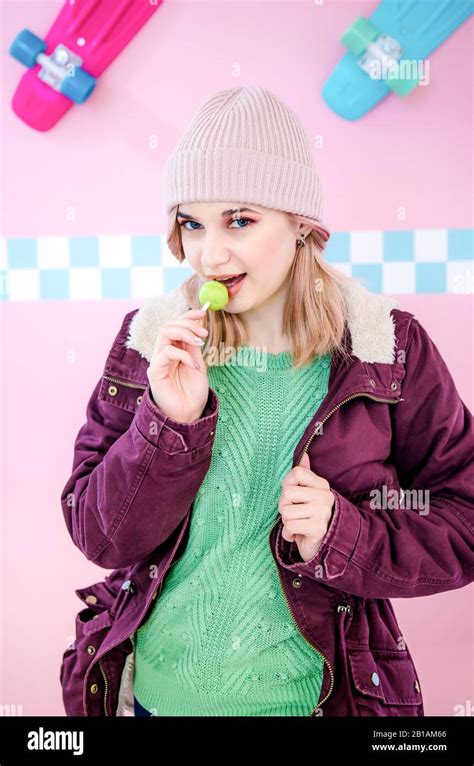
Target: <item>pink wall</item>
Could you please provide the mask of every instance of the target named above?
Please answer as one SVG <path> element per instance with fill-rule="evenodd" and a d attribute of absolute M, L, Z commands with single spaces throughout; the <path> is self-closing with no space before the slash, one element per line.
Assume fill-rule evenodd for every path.
<path fill-rule="evenodd" d="M 82 605 L 73 590 L 104 578 L 108 571 L 90 564 L 70 541 L 58 499 L 71 468 L 73 439 L 85 418 L 85 405 L 102 371 L 105 355 L 125 313 L 137 306 L 133 302 L 115 301 L 111 303 L 36 303 L 27 308 L 15 303 L 3 315 L 4 348 L 3 403 L 3 552 L 2 590 L 3 668 L 2 702 L 23 705 L 23 714 L 63 715 L 58 677 L 59 659 L 74 628 L 74 616 Z M 426 702 L 426 714 L 453 716 L 453 707 L 472 698 L 472 636 L 470 587 L 427 598 L 393 600 L 400 627 L 414 657 Z M 469 297 L 426 296 L 421 303 L 418 297 L 397 296 L 405 309 L 413 312 L 430 330 L 456 380 L 460 394 L 472 410 L 473 400 L 468 355 L 459 353 L 456 339 L 463 338 L 466 348 L 472 348 L 472 311 Z M 439 323 L 439 314 L 449 310 L 450 322 Z"/>
<path fill-rule="evenodd" d="M 370 14 L 378 4 L 372 0 L 326 0 L 322 6 L 313 2 L 217 1 L 211 2 L 167 0 L 106 73 L 89 103 L 72 108 L 54 130 L 37 137 L 7 106 L 23 68 L 4 53 L 2 57 L 3 145 L 9 149 L 4 154 L 4 237 L 94 233 L 155 233 L 165 228 L 160 189 L 163 163 L 197 106 L 217 90 L 241 84 L 262 84 L 279 95 L 299 114 L 310 137 L 322 136 L 324 148 L 315 150 L 326 191 L 327 223 L 333 230 L 449 227 L 471 226 L 472 162 L 469 151 L 472 127 L 472 100 L 469 96 L 472 22 L 466 23 L 430 57 L 430 84 L 413 92 L 406 101 L 391 97 L 369 115 L 351 124 L 335 116 L 323 102 L 319 89 L 344 51 L 338 38 L 357 15 Z M 2 52 L 24 25 L 42 34 L 62 3 L 3 2 Z M 22 183 L 15 183 L 19 168 L 32 168 Z M 401 206 L 407 210 L 406 222 L 400 224 L 396 214 Z M 65 219 L 68 206 L 76 208 L 75 221 Z M 41 179 L 41 205 L 36 184 L 26 180 Z M 156 137 L 157 148 L 150 148 L 151 137 Z"/>
<path fill-rule="evenodd" d="M 333 230 L 471 227 L 472 161 L 469 148 L 472 129 L 472 77 L 467 76 L 473 22 L 466 24 L 431 57 L 431 84 L 401 102 L 392 97 L 360 122 L 349 124 L 332 114 L 319 97 L 320 86 L 343 51 L 337 38 L 357 15 L 370 14 L 377 4 L 369 1 L 333 2 L 174 2 L 167 0 L 146 28 L 109 70 L 90 104 L 74 108 L 50 133 L 38 134 L 19 122 L 8 104 L 22 69 L 5 54 L 11 39 L 24 25 L 42 34 L 62 3 L 2 2 L 2 180 L 0 209 L 1 237 L 121 233 L 163 233 L 165 225 L 160 187 L 163 163 L 195 109 L 214 91 L 238 84 L 264 84 L 294 107 L 311 136 L 323 135 L 324 149 L 315 151 L 326 190 L 326 221 Z M 71 469 L 73 439 L 84 420 L 86 402 L 102 370 L 106 354 L 125 312 L 137 306 L 131 301 L 0 303 L 2 412 L 1 608 L 2 612 L 0 703 L 22 705 L 23 714 L 63 715 L 59 678 L 60 659 L 81 604 L 73 590 L 103 578 L 107 571 L 89 564 L 69 539 L 58 498 Z M 430 598 L 393 601 L 401 627 L 416 662 L 428 715 L 453 715 L 455 706 L 472 699 L 472 590 L 466 588 Z M 415 313 L 437 343 L 468 406 L 472 409 L 472 299 L 468 296 L 438 295 L 401 295 L 401 307 Z M 407 210 L 406 222 L 396 218 L 400 206 Z M 67 220 L 66 210 L 73 206 L 76 219 Z M 158 138 L 158 148 L 149 148 L 152 135 Z M 241 76 L 232 75 L 238 63 Z"/>

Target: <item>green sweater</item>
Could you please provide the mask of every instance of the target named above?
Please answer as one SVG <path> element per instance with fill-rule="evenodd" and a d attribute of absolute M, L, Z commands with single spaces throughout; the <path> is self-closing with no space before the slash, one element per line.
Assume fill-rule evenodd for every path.
<path fill-rule="evenodd" d="M 135 633 L 134 694 L 142 705 L 160 716 L 308 716 L 319 701 L 324 661 L 296 627 L 280 583 L 277 567 L 269 546 L 269 533 L 277 515 L 282 480 L 291 469 L 294 450 L 311 418 L 326 395 L 332 354 L 317 357 L 300 369 L 293 369 L 290 352 L 272 354 L 244 345 L 227 364 L 208 367 L 208 379 L 219 398 L 219 413 L 210 467 L 195 498 L 186 550 L 168 572 L 149 619 Z"/>

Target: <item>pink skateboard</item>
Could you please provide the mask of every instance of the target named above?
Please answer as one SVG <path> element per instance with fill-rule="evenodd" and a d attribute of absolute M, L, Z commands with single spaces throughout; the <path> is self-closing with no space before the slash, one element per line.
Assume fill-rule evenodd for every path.
<path fill-rule="evenodd" d="M 10 54 L 30 69 L 22 77 L 12 100 L 13 111 L 26 123 L 38 131 L 46 131 L 53 127 L 73 103 L 84 103 L 96 86 L 97 78 L 127 45 L 156 11 L 164 0 L 67 0 L 44 40 L 25 29 L 15 38 L 9 50 Z"/>

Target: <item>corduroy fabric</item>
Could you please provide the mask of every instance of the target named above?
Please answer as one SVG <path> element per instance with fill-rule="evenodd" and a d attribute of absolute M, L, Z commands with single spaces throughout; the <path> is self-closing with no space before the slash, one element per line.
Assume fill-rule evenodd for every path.
<path fill-rule="evenodd" d="M 218 92 L 200 107 L 166 163 L 164 170 L 164 195 L 167 214 L 177 204 L 195 201 L 225 201 L 257 204 L 265 207 L 299 214 L 315 220 L 327 240 L 330 235 L 328 228 L 322 221 L 324 200 L 321 180 L 315 166 L 309 140 L 298 117 L 283 101 L 261 86 L 236 87 Z"/>

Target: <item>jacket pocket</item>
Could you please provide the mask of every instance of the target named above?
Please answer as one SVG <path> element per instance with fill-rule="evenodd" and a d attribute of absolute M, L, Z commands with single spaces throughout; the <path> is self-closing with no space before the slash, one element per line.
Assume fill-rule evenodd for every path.
<path fill-rule="evenodd" d="M 82 696 L 83 696 L 83 681 L 88 668 L 108 632 L 113 620 L 110 609 L 118 595 L 110 590 L 104 582 L 100 582 L 76 591 L 77 596 L 87 605 L 78 612 L 75 618 L 75 639 L 63 652 L 59 675 L 64 707 L 67 716 L 84 716 Z"/>
<path fill-rule="evenodd" d="M 113 376 L 104 373 L 101 382 L 98 393 L 98 398 L 116 406 L 131 413 L 135 413 L 141 403 L 147 384 Z"/>
<path fill-rule="evenodd" d="M 356 650 L 351 647 L 348 651 L 350 674 L 353 687 L 354 705 L 359 716 L 424 716 L 423 701 L 415 668 L 412 660 L 407 651 L 371 650 Z"/>

